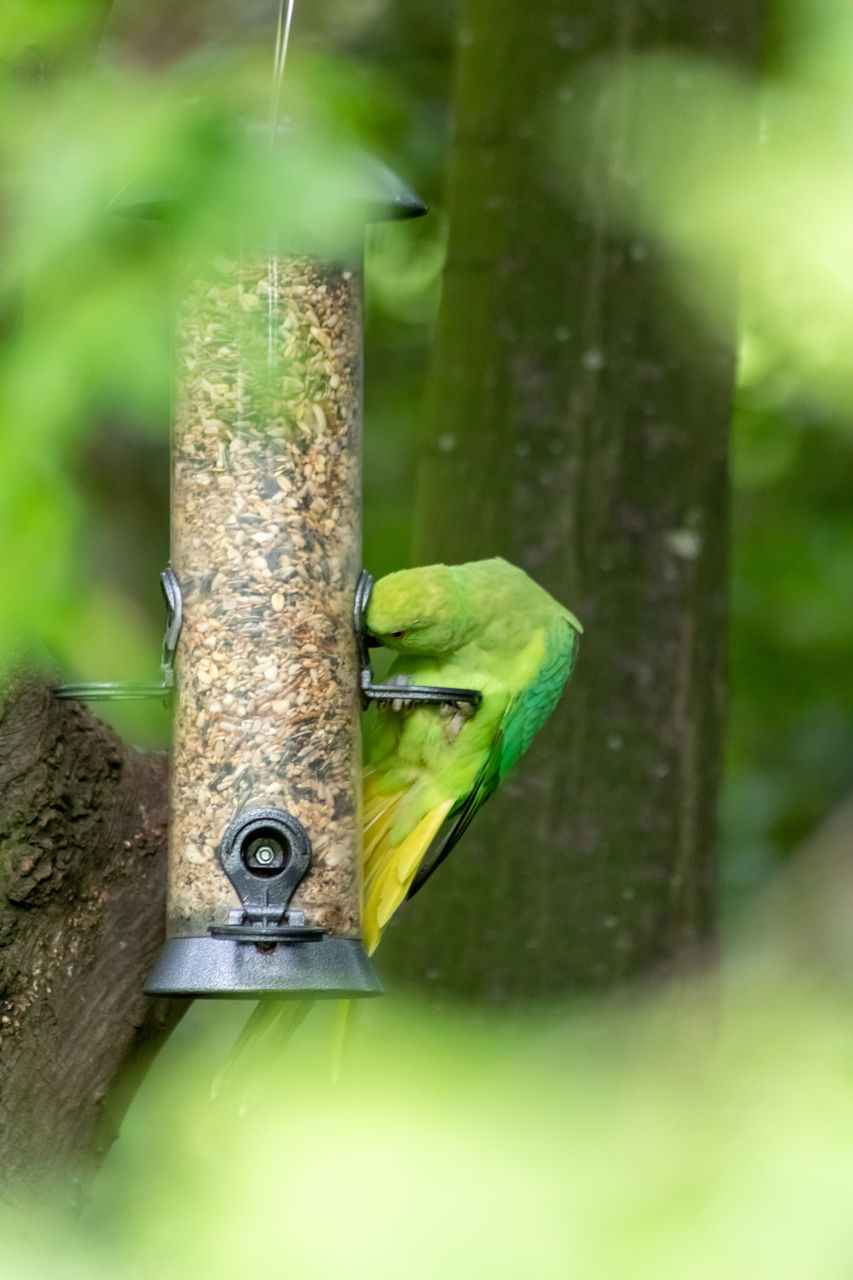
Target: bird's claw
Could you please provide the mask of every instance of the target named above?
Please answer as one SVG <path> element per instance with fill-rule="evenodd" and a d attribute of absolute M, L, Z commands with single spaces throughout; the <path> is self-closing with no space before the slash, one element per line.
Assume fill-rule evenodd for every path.
<path fill-rule="evenodd" d="M 467 702 L 442 702 L 440 705 L 439 714 L 444 718 L 451 718 L 458 715 L 464 719 L 470 719 L 476 712 L 476 707 Z"/>
<path fill-rule="evenodd" d="M 396 698 L 391 701 L 390 705 L 393 712 L 399 713 L 412 707 L 413 703 L 412 699 Z M 396 674 L 389 678 L 388 683 L 392 685 L 404 687 L 408 686 L 412 684 L 412 679 L 408 676 L 404 674 Z"/>

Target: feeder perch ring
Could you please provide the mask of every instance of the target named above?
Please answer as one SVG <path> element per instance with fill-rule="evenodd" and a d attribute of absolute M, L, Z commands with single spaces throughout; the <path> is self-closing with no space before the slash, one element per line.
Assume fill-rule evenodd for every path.
<path fill-rule="evenodd" d="M 375 580 L 368 571 L 362 570 L 357 583 L 354 608 L 354 624 L 358 646 L 362 707 L 366 709 L 370 701 L 392 702 L 404 699 L 408 702 L 423 704 L 466 703 L 476 708 L 482 703 L 482 692 L 473 689 L 420 685 L 375 684 L 368 650 L 372 647 L 381 647 L 381 641 L 369 632 L 366 621 L 367 611 Z"/>
<path fill-rule="evenodd" d="M 161 589 L 166 606 L 166 624 L 161 653 L 161 683 L 100 682 L 96 683 L 87 682 L 59 685 L 54 690 L 55 695 L 62 699 L 77 699 L 85 701 L 161 698 L 167 708 L 171 703 L 175 682 L 175 653 L 182 626 L 183 616 L 183 603 L 180 581 L 170 565 L 160 575 Z"/>

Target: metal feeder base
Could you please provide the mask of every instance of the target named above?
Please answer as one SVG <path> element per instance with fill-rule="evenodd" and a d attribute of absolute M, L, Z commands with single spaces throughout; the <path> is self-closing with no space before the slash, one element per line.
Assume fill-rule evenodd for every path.
<path fill-rule="evenodd" d="M 354 998 L 381 995 L 382 987 L 361 943 L 357 940 L 328 937 L 294 944 L 280 943 L 268 949 L 230 939 L 206 936 L 174 938 L 167 941 L 145 989 L 146 995 L 203 998 Z"/>

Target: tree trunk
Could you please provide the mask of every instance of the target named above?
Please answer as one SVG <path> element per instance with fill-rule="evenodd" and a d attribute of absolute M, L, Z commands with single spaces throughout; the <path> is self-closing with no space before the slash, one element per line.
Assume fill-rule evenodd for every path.
<path fill-rule="evenodd" d="M 579 7 L 560 0 L 468 0 L 462 22 L 456 94 L 456 130 L 449 175 L 450 242 L 435 349 L 417 508 L 416 560 L 456 562 L 500 554 L 522 566 L 579 616 L 586 628 L 576 673 L 557 713 L 516 773 L 477 818 L 461 847 L 397 923 L 383 947 L 383 968 L 445 991 L 496 1001 L 597 987 L 631 976 L 666 974 L 693 960 L 713 939 L 716 897 L 715 816 L 722 741 L 727 539 L 727 442 L 734 378 L 734 307 L 730 333 L 709 335 L 671 286 L 671 266 L 655 245 L 619 237 L 609 225 L 605 189 L 571 200 L 552 147 L 553 108 L 571 94 L 572 74 L 594 55 L 618 55 L 660 44 L 752 60 L 758 27 L 758 0 L 685 5 L 682 0 L 585 0 Z M 621 139 L 608 139 L 616 164 Z"/>
<path fill-rule="evenodd" d="M 45 688 L 27 683 L 9 696 L 0 716 L 0 1169 L 4 1195 L 29 1175 L 60 1172 L 104 1151 L 115 1135 L 122 1113 L 153 1051 L 184 1012 L 185 1001 L 149 1001 L 141 992 L 164 936 L 168 761 L 164 754 L 143 755 L 123 745 L 111 731 L 78 703 L 59 701 Z"/>

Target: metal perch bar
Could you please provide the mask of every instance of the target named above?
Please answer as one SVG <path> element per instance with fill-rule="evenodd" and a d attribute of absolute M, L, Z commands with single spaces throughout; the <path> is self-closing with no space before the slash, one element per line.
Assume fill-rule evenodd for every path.
<path fill-rule="evenodd" d="M 374 684 L 369 652 L 370 647 L 378 647 L 381 643 L 370 635 L 366 622 L 367 611 L 374 584 L 373 576 L 363 569 L 358 581 L 354 609 L 354 623 L 359 649 L 360 683 L 363 705 L 366 709 L 370 701 L 394 702 L 403 699 L 408 702 L 425 704 L 464 703 L 477 707 L 483 701 L 481 692 L 473 689 L 420 685 Z"/>

